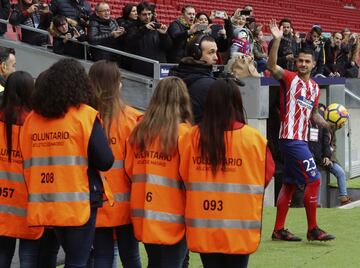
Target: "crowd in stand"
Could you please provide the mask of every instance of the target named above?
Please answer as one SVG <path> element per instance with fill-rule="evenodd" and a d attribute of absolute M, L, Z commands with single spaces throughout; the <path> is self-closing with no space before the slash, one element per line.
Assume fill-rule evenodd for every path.
<path fill-rule="evenodd" d="M 9 19 L 10 23 L 14 25 L 21 24 L 44 30 L 48 29 L 53 39 L 52 43 L 46 35 L 22 29 L 22 41 L 35 45 L 52 45 L 54 53 L 81 58 L 87 57 L 95 61 L 102 59 L 109 59 L 117 62 L 122 67 L 142 74 L 151 76 L 153 71 L 151 65 L 123 56 L 92 47 L 89 51 L 85 52 L 82 44 L 73 41 L 86 41 L 92 45 L 100 45 L 159 61 L 161 63 L 178 63 L 185 54 L 186 45 L 190 39 L 199 34 L 211 35 L 216 41 L 218 49 L 218 64 L 226 64 L 230 58 L 239 56 L 247 59 L 247 64 L 254 64 L 258 72 L 262 75 L 266 75 L 267 51 L 268 45 L 264 37 L 261 24 L 257 24 L 255 13 L 251 4 L 237 9 L 232 14 L 228 14 L 224 11 L 212 11 L 211 15 L 196 9 L 190 5 L 184 6 L 180 17 L 167 26 L 157 21 L 156 4 L 145 2 L 126 4 L 123 8 L 122 17 L 112 18 L 110 6 L 104 2 L 99 2 L 93 11 L 85 0 L 51 0 L 49 5 L 33 0 L 19 0 L 18 4 L 12 9 Z M 360 48 L 358 35 L 345 28 L 331 34 L 324 32 L 321 26 L 315 23 L 307 33 L 297 32 L 290 18 L 285 18 L 280 21 L 284 34 L 279 50 L 279 65 L 289 70 L 295 70 L 294 60 L 301 49 L 308 48 L 314 50 L 316 57 L 316 66 L 313 70 L 312 76 L 339 77 L 358 77 L 359 52 Z M 8 13 L 1 16 L 7 19 Z"/>

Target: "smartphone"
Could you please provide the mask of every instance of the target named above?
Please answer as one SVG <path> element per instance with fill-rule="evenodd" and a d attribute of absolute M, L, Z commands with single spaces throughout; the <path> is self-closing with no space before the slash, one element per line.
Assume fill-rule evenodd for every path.
<path fill-rule="evenodd" d="M 216 13 L 213 15 L 217 18 L 219 18 L 224 19 L 225 17 L 225 11 L 219 11 L 217 10 L 213 13 Z"/>
<path fill-rule="evenodd" d="M 331 37 L 331 33 L 329 32 L 322 32 L 322 37 L 325 39 L 329 39 Z"/>
<path fill-rule="evenodd" d="M 304 33 L 299 33 L 299 37 L 302 39 L 304 39 L 306 36 L 306 34 Z"/>
<path fill-rule="evenodd" d="M 162 24 L 157 22 L 154 22 L 153 24 L 155 29 L 160 29 Z"/>
<path fill-rule="evenodd" d="M 241 14 L 239 15 L 250 16 L 251 12 L 252 11 L 246 10 L 241 10 L 240 13 Z"/>
<path fill-rule="evenodd" d="M 204 24 L 198 24 L 197 27 L 197 31 L 205 31 L 208 27 L 208 25 Z"/>

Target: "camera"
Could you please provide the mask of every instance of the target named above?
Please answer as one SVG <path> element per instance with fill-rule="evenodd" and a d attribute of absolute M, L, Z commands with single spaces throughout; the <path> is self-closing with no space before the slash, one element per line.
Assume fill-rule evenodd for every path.
<path fill-rule="evenodd" d="M 239 15 L 250 16 L 251 12 L 252 11 L 246 10 L 241 10 L 240 13 L 241 14 Z"/>
<path fill-rule="evenodd" d="M 214 13 L 214 15 L 217 19 L 218 18 L 224 19 L 225 17 L 225 11 L 220 11 L 216 10 Z"/>
<path fill-rule="evenodd" d="M 160 29 L 162 24 L 157 22 L 154 22 L 153 25 L 155 29 Z"/>
<path fill-rule="evenodd" d="M 299 37 L 302 39 L 304 39 L 306 36 L 306 34 L 304 33 L 299 33 Z"/>
<path fill-rule="evenodd" d="M 204 24 L 198 24 L 196 27 L 197 31 L 205 31 L 208 27 L 208 25 Z"/>

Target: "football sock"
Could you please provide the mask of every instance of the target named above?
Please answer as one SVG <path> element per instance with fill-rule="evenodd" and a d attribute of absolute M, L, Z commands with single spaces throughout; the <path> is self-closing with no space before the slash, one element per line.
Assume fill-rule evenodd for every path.
<path fill-rule="evenodd" d="M 311 182 L 307 184 L 304 193 L 304 204 L 306 212 L 308 225 L 308 230 L 311 230 L 317 226 L 316 218 L 317 200 L 318 190 L 320 182 L 320 178 L 315 181 Z"/>
<path fill-rule="evenodd" d="M 275 225 L 274 229 L 277 230 L 283 229 L 284 227 L 287 214 L 292 198 L 294 192 L 296 188 L 296 184 L 291 184 L 283 183 L 277 199 L 277 213 L 276 218 Z"/>

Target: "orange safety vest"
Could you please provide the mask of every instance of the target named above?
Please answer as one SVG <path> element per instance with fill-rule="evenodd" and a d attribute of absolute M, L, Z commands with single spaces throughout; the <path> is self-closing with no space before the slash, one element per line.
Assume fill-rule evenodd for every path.
<path fill-rule="evenodd" d="M 83 225 L 88 221 L 90 214 L 90 203 L 89 182 L 87 173 L 88 165 L 87 153 L 89 140 L 98 112 L 89 106 L 82 104 L 79 108 L 71 107 L 64 117 L 55 119 L 48 119 L 32 111 L 26 119 L 21 134 L 21 146 L 24 162 L 24 173 L 29 192 L 28 215 L 27 219 L 30 226 L 79 226 Z"/>
<path fill-rule="evenodd" d="M 27 239 L 38 239 L 42 235 L 44 228 L 42 227 L 29 227 L 26 220 L 27 212 L 28 195 L 23 174 L 23 161 L 21 152 L 19 147 L 19 134 L 21 126 L 17 125 L 13 125 L 12 130 L 12 143 L 11 162 L 8 161 L 7 146 L 5 131 L 5 124 L 0 122 L 0 143 L 0 236 L 4 236 Z"/>
<path fill-rule="evenodd" d="M 199 131 L 198 127 L 193 127 L 191 131 L 179 140 L 180 166 L 179 170 L 186 187 L 186 207 L 185 211 L 186 237 L 189 249 L 195 252 L 205 253 L 250 254 L 256 250 L 260 242 L 263 201 L 265 182 L 267 141 L 258 131 L 245 125 L 240 129 L 226 132 L 226 170 L 217 172 L 214 177 L 211 171 L 211 166 L 201 159 L 198 147 Z"/>
<path fill-rule="evenodd" d="M 185 201 L 185 193 L 183 184 L 180 179 L 178 169 L 179 161 L 179 157 L 178 153 L 170 156 L 163 154 L 160 149 L 158 138 L 145 152 L 135 152 L 127 142 L 127 149 L 125 163 L 126 172 L 132 181 L 130 201 L 131 207 L 131 217 L 134 228 L 135 237 L 139 240 L 145 243 L 171 245 L 178 243 L 185 235 L 184 215 Z M 180 136 L 187 132 L 191 127 L 186 124 L 179 124 L 178 131 Z"/>
<path fill-rule="evenodd" d="M 124 167 L 125 151 L 125 146 L 126 140 L 135 126 L 139 117 L 143 114 L 136 109 L 126 106 L 124 111 L 119 113 L 116 120 L 113 121 L 111 125 L 109 143 L 115 158 L 114 164 L 110 170 L 102 173 L 105 177 L 114 195 L 114 205 L 110 206 L 108 202 L 104 202 L 103 207 L 98 209 L 96 223 L 96 227 L 113 227 L 128 224 L 131 222 L 130 211 L 130 191 L 131 185 L 129 180 L 125 175 Z"/>

